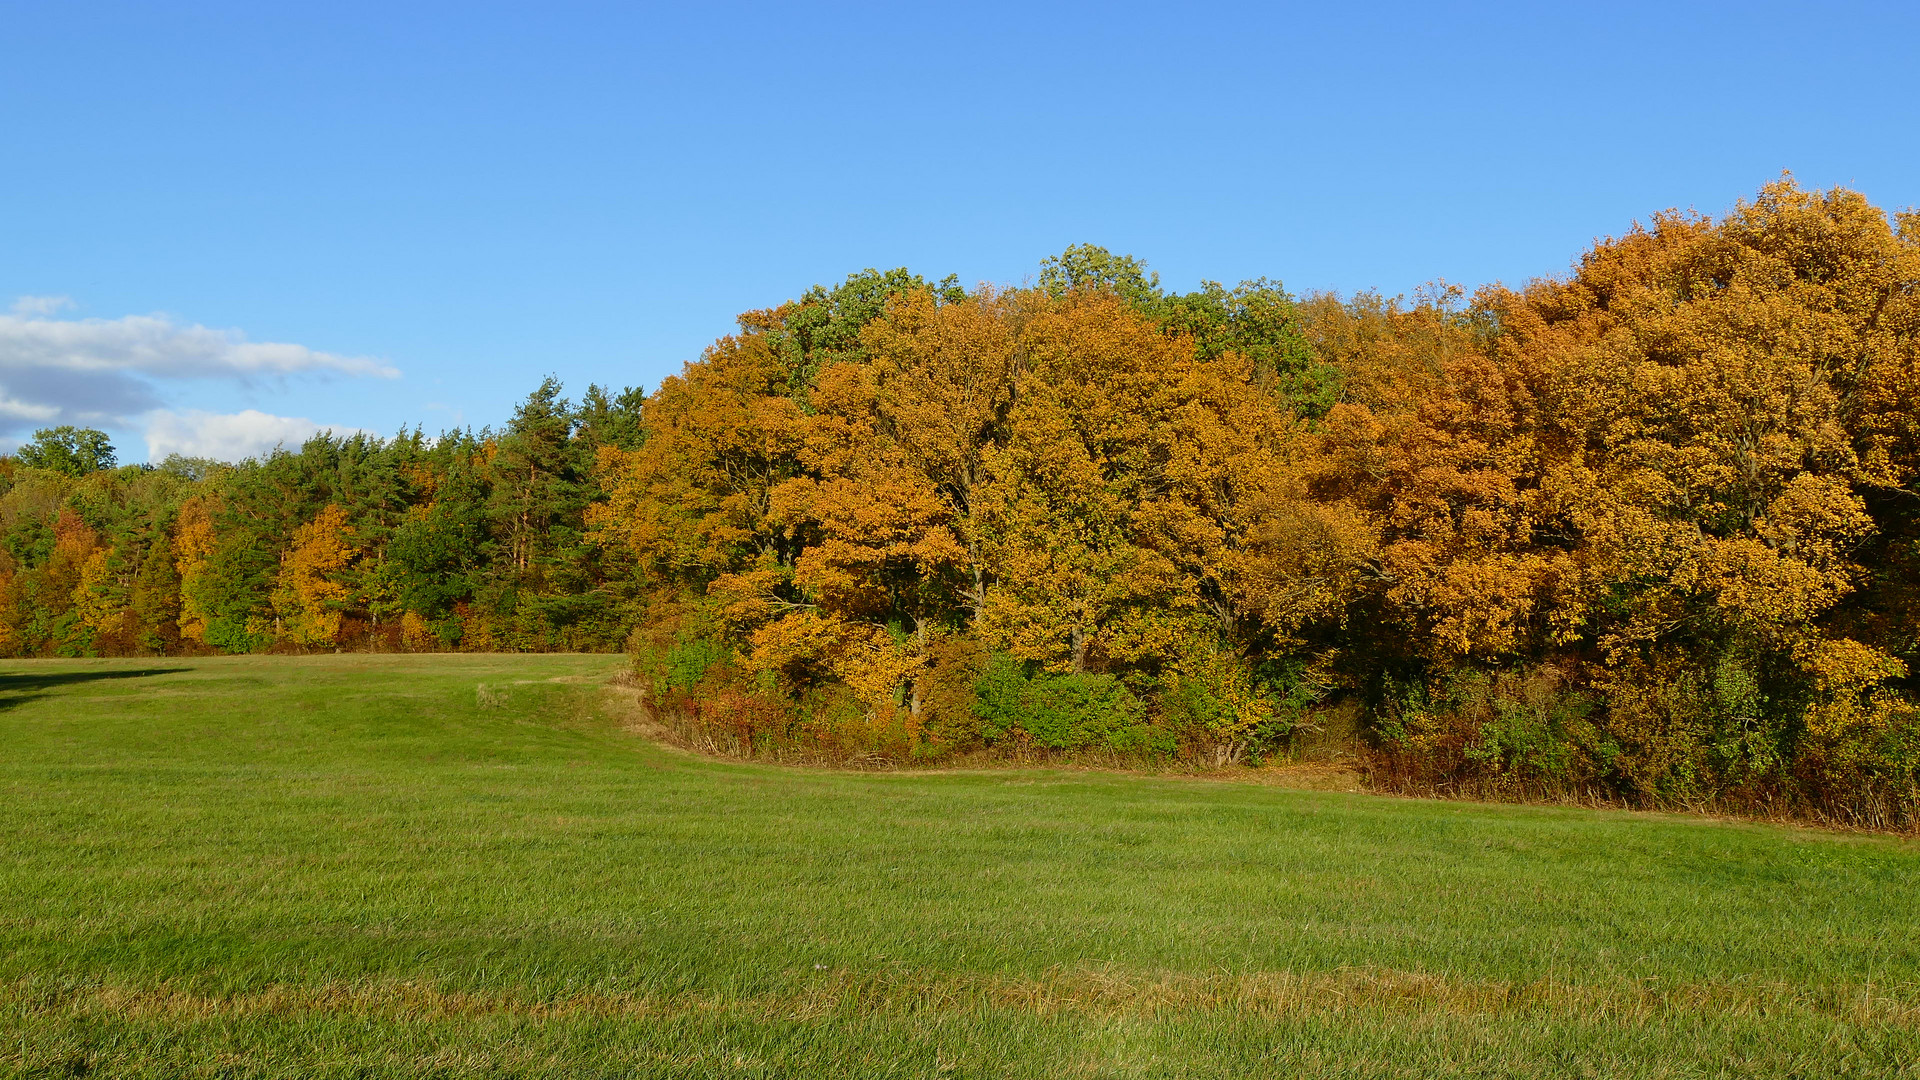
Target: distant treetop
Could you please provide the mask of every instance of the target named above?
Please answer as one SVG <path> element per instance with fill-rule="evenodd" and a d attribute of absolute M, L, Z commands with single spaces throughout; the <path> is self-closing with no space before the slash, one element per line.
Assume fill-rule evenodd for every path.
<path fill-rule="evenodd" d="M 32 440 L 20 448 L 15 455 L 17 461 L 24 465 L 79 476 L 116 467 L 117 455 L 107 435 L 100 430 L 63 425 L 36 431 Z"/>

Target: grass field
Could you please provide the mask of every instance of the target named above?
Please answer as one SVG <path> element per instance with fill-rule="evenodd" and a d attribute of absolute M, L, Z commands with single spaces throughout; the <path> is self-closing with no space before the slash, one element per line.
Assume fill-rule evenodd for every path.
<path fill-rule="evenodd" d="M 1651 815 L 1402 800 L 1244 784 L 1057 771 L 895 775 L 793 770 L 703 760 L 651 744 L 626 728 L 620 698 L 600 685 L 619 660 L 579 656 L 328 657 L 14 663 L 0 667 L 0 1075 L 188 1076 L 1183 1077 L 1246 1076 L 1920 1076 L 1920 843 Z"/>

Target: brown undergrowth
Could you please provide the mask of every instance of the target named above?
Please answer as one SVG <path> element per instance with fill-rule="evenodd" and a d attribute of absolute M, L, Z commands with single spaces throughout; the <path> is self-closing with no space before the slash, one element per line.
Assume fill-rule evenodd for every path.
<path fill-rule="evenodd" d="M 675 710 L 653 708 L 631 672 L 619 672 L 606 682 L 609 708 L 625 730 L 667 747 L 706 757 L 835 770 L 878 771 L 907 775 L 1039 768 L 1259 783 L 1288 788 L 1359 793 L 1369 790 L 1361 773 L 1347 760 L 1277 760 L 1258 766 L 1240 765 L 1218 766 L 1200 762 L 1091 749 L 1069 753 L 1020 743 L 948 754 L 933 760 L 913 761 L 875 752 L 844 754 L 787 745 L 748 747 L 742 740 L 704 725 Z"/>
<path fill-rule="evenodd" d="M 676 713 L 650 708 L 636 678 L 623 670 L 606 682 L 609 709 L 626 730 L 662 746 L 703 757 L 839 771 L 884 772 L 902 775 L 1011 771 L 1037 768 L 1266 785 L 1290 789 L 1512 805 L 1551 806 L 1661 815 L 1674 814 L 1706 820 L 1901 836 L 1920 833 L 1891 814 L 1878 819 L 1783 803 L 1714 801 L 1635 802 L 1603 789 L 1527 789 L 1486 781 L 1423 778 L 1393 768 L 1391 762 L 1361 746 L 1315 745 L 1303 759 L 1280 759 L 1257 765 L 1225 765 L 1097 751 L 1066 753 L 1016 746 L 954 754 L 929 763 L 906 762 L 883 754 L 838 755 L 789 747 L 742 749 L 741 744 Z"/>

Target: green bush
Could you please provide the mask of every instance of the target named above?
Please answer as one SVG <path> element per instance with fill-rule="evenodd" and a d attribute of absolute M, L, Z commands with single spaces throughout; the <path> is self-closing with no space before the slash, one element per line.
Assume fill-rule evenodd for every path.
<path fill-rule="evenodd" d="M 628 637 L 626 650 L 633 661 L 635 674 L 642 686 L 663 703 L 689 698 L 715 668 L 725 665 L 732 658 L 732 651 L 719 637 L 710 621 L 696 607 L 677 605 L 661 605 L 661 610 L 653 612 Z"/>
<path fill-rule="evenodd" d="M 1491 679 L 1482 676 L 1472 683 L 1470 702 L 1479 716 L 1478 734 L 1464 749 L 1465 759 L 1490 774 L 1520 785 L 1550 789 L 1577 784 L 1591 779 L 1598 731 L 1586 720 L 1594 705 L 1588 697 L 1568 690 L 1552 669 L 1536 669 Z"/>
<path fill-rule="evenodd" d="M 1105 674 L 1032 672 L 1028 665 L 1005 653 L 991 656 L 975 686 L 974 714 L 980 723 L 982 736 L 988 744 L 1023 736 L 1035 745 L 1054 750 L 1103 749 L 1128 753 L 1171 753 L 1175 747 L 1171 734 L 1146 722 L 1144 704 L 1118 679 Z"/>
<path fill-rule="evenodd" d="M 1373 732 L 1387 758 L 1388 772 L 1403 780 L 1447 785 L 1463 780 L 1492 792 L 1511 795 L 1583 789 L 1599 780 L 1618 753 L 1607 733 L 1592 721 L 1597 706 L 1593 696 L 1574 688 L 1561 670 L 1549 664 L 1492 672 L 1460 667 L 1426 682 L 1390 680 Z"/>
<path fill-rule="evenodd" d="M 674 643 L 666 650 L 661 663 L 661 683 L 668 691 L 690 691 L 697 686 L 711 668 L 727 659 L 731 652 L 724 645 L 704 637 Z"/>

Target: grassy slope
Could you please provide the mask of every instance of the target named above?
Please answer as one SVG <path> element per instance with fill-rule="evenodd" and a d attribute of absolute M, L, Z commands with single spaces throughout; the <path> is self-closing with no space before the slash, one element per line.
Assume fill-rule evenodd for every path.
<path fill-rule="evenodd" d="M 1904 841 L 1652 816 L 1443 803 L 1084 773 L 852 775 L 696 761 L 623 732 L 594 681 L 616 664 L 610 657 L 340 657 L 9 663 L 0 685 L 0 1075 L 1219 1076 L 1272 1075 L 1920 1075 L 1920 846 Z M 479 708 L 481 682 L 504 693 L 505 705 Z"/>

